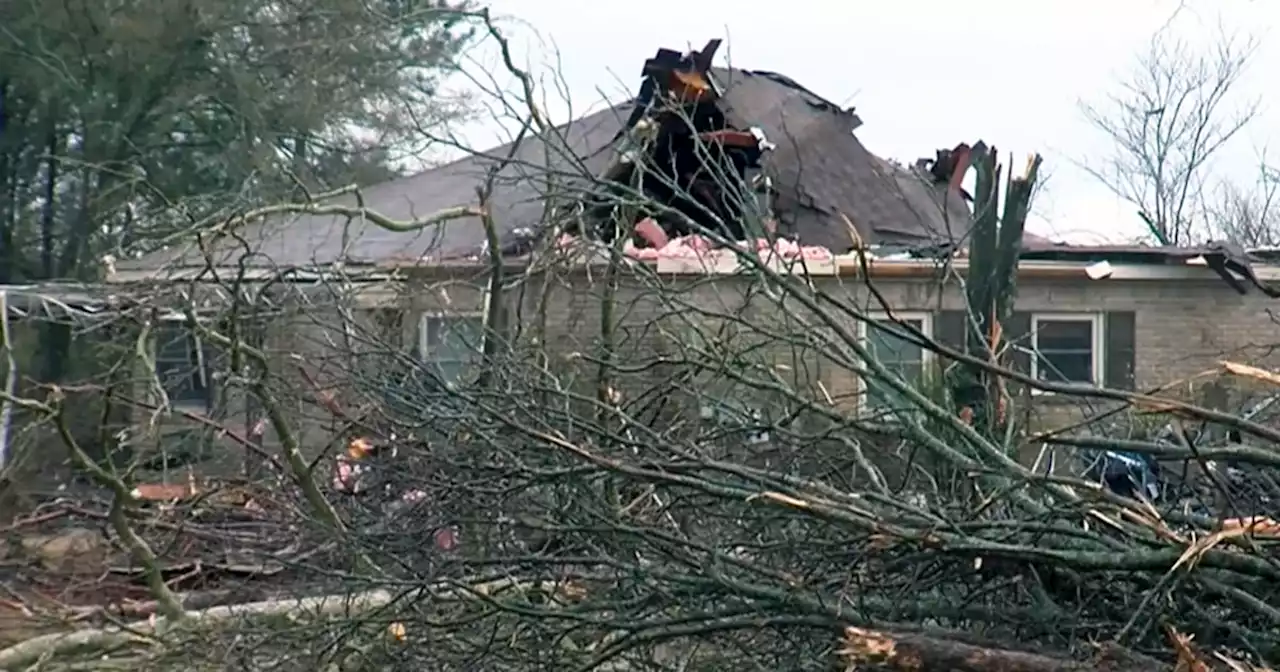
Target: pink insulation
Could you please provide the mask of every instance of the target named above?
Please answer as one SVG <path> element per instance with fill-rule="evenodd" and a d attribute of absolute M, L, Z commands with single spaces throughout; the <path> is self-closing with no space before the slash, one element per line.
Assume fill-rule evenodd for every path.
<path fill-rule="evenodd" d="M 662 258 L 672 259 L 676 258 L 691 259 L 706 258 L 720 252 L 719 246 L 714 242 L 700 235 L 691 235 L 673 239 L 660 248 L 649 247 L 639 248 L 628 242 L 624 248 L 624 252 L 628 257 L 642 261 L 656 261 Z M 741 241 L 735 244 L 741 249 L 751 249 L 764 258 L 777 258 L 789 260 L 827 261 L 834 257 L 830 249 L 818 246 L 804 246 L 788 239 L 779 239 L 772 241 L 765 239 L 757 239 L 753 241 Z M 573 244 L 578 239 L 570 236 L 562 236 L 558 245 L 565 247 Z"/>
<path fill-rule="evenodd" d="M 702 258 L 717 252 L 717 245 L 703 236 L 693 235 L 674 239 L 660 249 L 648 248 L 638 248 L 628 245 L 626 249 L 628 256 L 640 260 L 655 261 L 661 258 Z M 834 254 L 826 247 L 810 246 L 803 246 L 791 240 L 779 239 L 772 241 L 765 239 L 737 242 L 739 249 L 752 249 L 764 258 L 774 257 L 789 260 L 803 259 L 813 261 L 830 260 Z"/>

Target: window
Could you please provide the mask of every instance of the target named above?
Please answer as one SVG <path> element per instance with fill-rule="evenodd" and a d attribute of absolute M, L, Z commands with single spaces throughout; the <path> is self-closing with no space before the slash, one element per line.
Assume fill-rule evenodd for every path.
<path fill-rule="evenodd" d="M 155 360 L 156 374 L 172 405 L 179 406 L 198 406 L 207 411 L 213 404 L 213 388 L 207 349 L 185 317 L 176 316 L 163 318 L 154 326 L 155 344 Z"/>
<path fill-rule="evenodd" d="M 1096 384 L 1101 380 L 1100 318 L 1096 315 L 1062 315 L 1044 314 L 1033 315 L 1031 340 L 1032 350 L 1032 375 L 1039 380 L 1050 382 Z"/>
<path fill-rule="evenodd" d="M 478 361 L 482 352 L 485 329 L 485 319 L 481 316 L 466 316 L 427 314 L 421 318 L 419 329 L 419 347 L 425 361 L 434 367 L 441 380 L 453 385 L 463 380 Z"/>
<path fill-rule="evenodd" d="M 908 384 L 915 385 L 923 379 L 931 354 L 919 345 L 903 338 L 909 334 L 900 324 L 886 317 L 873 320 L 886 328 L 882 329 L 864 325 L 865 342 L 870 354 L 882 365 L 892 372 L 902 377 Z M 865 405 L 871 409 L 887 409 L 902 405 L 897 400 L 897 392 L 883 382 L 866 377 L 865 382 Z M 897 314 L 898 321 L 929 335 L 932 330 L 930 316 L 926 314 Z"/>

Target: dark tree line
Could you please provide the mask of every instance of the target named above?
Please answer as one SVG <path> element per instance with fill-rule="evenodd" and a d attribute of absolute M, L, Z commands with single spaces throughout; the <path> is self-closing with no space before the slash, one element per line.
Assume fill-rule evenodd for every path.
<path fill-rule="evenodd" d="M 199 215 L 202 207 L 224 207 L 227 200 L 269 197 L 303 186 L 313 189 L 393 177 L 395 152 L 408 149 L 423 120 L 435 121 L 460 113 L 437 97 L 437 84 L 469 37 L 451 3 L 362 2 L 341 0 L 299 3 L 253 0 L 207 3 L 190 0 L 130 0 L 102 3 L 18 1 L 0 10 L 0 223 L 0 282 L 93 275 L 92 260 L 105 253 L 129 251 Z"/>
<path fill-rule="evenodd" d="M 471 36 L 457 10 L 466 10 L 466 0 L 321 0 L 297 3 L 286 0 L 114 0 L 109 2 L 16 0 L 0 4 L 0 285 L 60 278 L 87 280 L 98 275 L 103 255 L 127 256 L 151 249 L 189 228 L 205 214 L 269 198 L 293 197 L 354 182 L 370 183 L 396 176 L 398 155 L 416 150 L 424 127 L 460 116 L 465 108 L 439 96 L 439 83 Z"/>

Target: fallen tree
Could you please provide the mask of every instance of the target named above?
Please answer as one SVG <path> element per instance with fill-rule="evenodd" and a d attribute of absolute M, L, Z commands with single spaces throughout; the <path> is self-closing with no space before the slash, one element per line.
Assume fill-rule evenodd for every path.
<path fill-rule="evenodd" d="M 862 248 L 839 259 L 780 239 L 765 197 L 735 204 L 742 236 L 683 213 L 701 200 L 742 193 L 747 174 L 694 177 L 701 194 L 684 194 L 677 209 L 657 196 L 691 186 L 632 182 L 685 177 L 630 168 L 605 185 L 585 166 L 572 176 L 523 164 L 564 145 L 534 103 L 533 80 L 503 51 L 524 92 L 523 133 L 490 161 L 475 202 L 405 222 L 370 212 L 359 189 L 348 193 L 359 207 L 281 203 L 234 214 L 194 242 L 207 267 L 153 287 L 131 288 L 99 312 L 132 338 L 117 368 L 146 371 L 128 381 L 38 387 L 4 401 L 51 426 L 104 503 L 94 510 L 109 529 L 107 574 L 124 575 L 153 602 L 154 618 L 41 636 L 0 651 L 0 667 L 78 665 L 122 649 L 132 664 L 307 669 L 631 670 L 816 669 L 990 670 L 1161 669 L 1248 657 L 1259 663 L 1280 653 L 1274 513 L 1258 498 L 1249 512 L 1115 492 L 1078 470 L 1045 470 L 1026 458 L 1027 449 L 1051 445 L 1148 455 L 1205 469 L 1193 486 L 1221 489 L 1212 460 L 1263 478 L 1278 464 L 1265 442 L 1280 441 L 1266 414 L 1210 409 L 1164 390 L 1139 391 L 1050 383 L 998 356 L 1013 294 L 1009 264 L 1016 224 L 990 253 L 990 285 L 968 287 L 973 340 L 949 344 L 900 318 L 873 273 L 841 277 L 816 272 L 819 265 L 866 269 L 884 263 Z M 474 215 L 487 243 L 474 258 L 424 269 L 416 261 L 375 271 L 336 265 L 304 277 L 250 268 L 245 218 L 303 213 L 339 217 L 345 225 L 430 232 L 453 215 Z M 138 447 L 131 460 L 96 459 L 67 426 L 77 395 L 98 395 L 132 411 L 125 434 L 144 434 L 164 457 L 160 425 L 182 421 L 200 428 L 219 456 L 241 455 L 258 491 L 233 507 L 270 520 L 255 536 L 276 542 L 239 557 L 247 520 L 205 524 L 213 489 L 140 464 L 155 457 Z M 656 70 L 669 80 L 661 115 L 641 109 L 627 162 L 657 151 L 648 134 L 698 112 L 682 161 L 732 141 L 763 144 L 748 130 L 706 127 L 717 90 L 700 55 L 690 53 Z M 491 199 L 513 165 L 558 190 L 545 201 L 600 204 L 614 238 L 560 237 L 578 210 L 548 210 L 552 230 L 517 241 L 533 250 L 505 256 Z M 1026 411 L 1005 383 L 1081 401 L 1084 433 L 1058 426 L 1037 434 L 1013 423 L 980 421 L 932 371 L 912 370 L 875 342 L 905 344 L 974 376 L 996 420 Z M 162 312 L 189 328 L 232 402 L 205 413 L 176 410 L 150 352 L 148 334 Z M 235 574 L 229 586 L 292 596 L 196 608 L 180 585 L 209 570 Z M 1190 421 L 1256 439 L 1255 445 L 1181 432 Z M 1204 374 L 1268 380 L 1265 367 L 1231 366 Z M 240 252 L 232 268 L 213 253 L 218 243 Z M 106 619 L 115 607 L 106 599 L 81 611 Z M 995 157 L 982 156 L 983 183 L 995 182 Z M 943 278 L 936 290 L 960 296 L 956 278 Z M 1002 238 L 989 213 L 983 241 Z M 635 246 L 685 232 L 659 249 Z M 220 541 L 212 556 L 191 538 Z"/>
<path fill-rule="evenodd" d="M 79 630 L 36 637 L 0 651 L 0 670 L 24 669 L 55 657 L 88 652 L 92 657 L 116 655 L 129 648 L 154 646 L 165 638 L 181 638 L 184 632 L 198 632 L 228 627 L 251 627 L 255 621 L 283 617 L 297 621 L 322 621 L 336 618 L 356 619 L 401 600 L 426 599 L 441 601 L 475 599 L 509 590 L 537 589 L 552 593 L 558 590 L 559 586 L 530 584 L 512 580 L 496 580 L 458 588 L 445 585 L 415 589 L 399 594 L 380 589 L 355 594 L 347 593 L 224 605 L 184 611 L 179 619 L 152 616 L 144 620 L 108 628 Z"/>
<path fill-rule="evenodd" d="M 845 629 L 840 655 L 848 661 L 848 670 L 873 669 L 896 670 L 902 672 L 938 671 L 969 672 L 1109 672 L 1152 672 L 1168 670 L 1169 666 L 1158 661 L 1112 646 L 1102 646 L 1091 661 L 1067 660 L 1038 654 L 981 646 L 959 641 L 914 633 L 895 633 L 849 627 Z"/>

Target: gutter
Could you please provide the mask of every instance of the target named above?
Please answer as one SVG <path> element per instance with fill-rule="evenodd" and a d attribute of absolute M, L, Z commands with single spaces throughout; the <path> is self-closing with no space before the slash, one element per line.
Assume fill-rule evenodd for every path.
<path fill-rule="evenodd" d="M 1181 264 L 1149 264 L 1100 262 L 1020 260 L 1017 269 L 1017 278 L 1073 281 L 1197 281 L 1222 280 L 1221 272 L 1207 264 L 1203 257 L 1195 257 Z M 867 258 L 865 264 L 869 276 L 875 278 L 933 278 L 946 269 L 962 272 L 968 271 L 969 263 L 966 258 L 953 259 L 948 262 L 929 259 L 883 259 Z M 863 274 L 864 261 L 855 254 L 834 256 L 825 259 L 775 260 L 766 264 L 778 273 L 811 276 L 858 277 Z M 731 275 L 740 271 L 740 265 L 736 255 L 724 255 L 717 258 L 704 259 L 683 257 L 659 259 L 656 263 L 658 273 L 674 275 Z M 1280 281 L 1280 266 L 1253 266 L 1253 276 L 1262 281 Z"/>
<path fill-rule="evenodd" d="M 1022 260 L 1018 266 L 1018 278 L 1086 282 L 1123 281 L 1221 281 L 1221 276 L 1200 258 L 1193 258 L 1182 264 L 1148 264 Z M 290 271 L 288 280 L 298 282 L 350 281 L 375 283 L 397 281 L 410 274 L 456 272 L 484 274 L 488 268 L 478 263 L 415 264 L 406 263 L 373 268 L 359 269 Z M 962 258 L 950 261 L 893 259 L 867 259 L 870 277 L 892 279 L 935 279 L 943 270 L 968 271 L 968 261 Z M 678 276 L 734 275 L 741 271 L 736 255 L 710 255 L 701 257 L 660 258 L 656 261 L 632 261 L 650 266 L 659 274 Z M 839 255 L 825 259 L 775 260 L 766 264 L 780 274 L 816 277 L 859 277 L 862 273 L 862 261 L 855 255 Z M 213 275 L 201 268 L 164 271 L 121 270 L 104 279 L 107 284 L 153 284 L 159 282 L 195 282 L 214 284 Z M 243 279 L 253 281 L 279 281 L 281 274 L 277 269 L 247 270 Z M 1280 266 L 1253 266 L 1254 274 L 1262 281 L 1280 281 Z M 588 270 L 606 262 L 602 259 L 594 262 L 580 262 L 571 270 Z M 523 260 L 512 260 L 510 267 L 517 272 L 525 268 Z M 234 277 L 238 269 L 220 269 L 221 277 Z"/>

